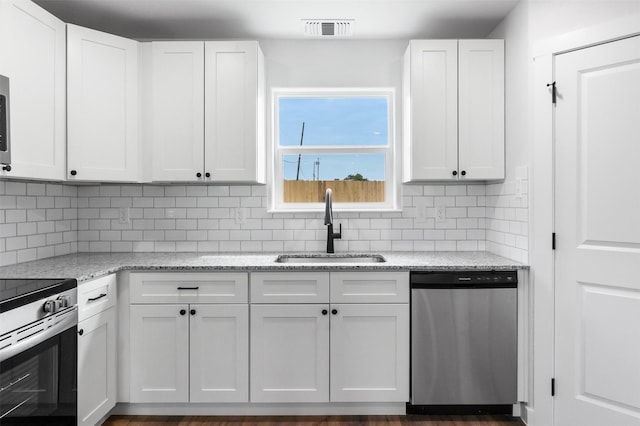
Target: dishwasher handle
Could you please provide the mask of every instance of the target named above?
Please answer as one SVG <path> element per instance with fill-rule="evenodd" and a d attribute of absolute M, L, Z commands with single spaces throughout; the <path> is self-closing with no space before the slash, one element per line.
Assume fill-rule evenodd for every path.
<path fill-rule="evenodd" d="M 432 283 L 428 284 L 422 283 L 411 283 L 411 289 L 500 289 L 517 288 L 517 283 L 474 283 L 471 282 L 467 283 Z"/>

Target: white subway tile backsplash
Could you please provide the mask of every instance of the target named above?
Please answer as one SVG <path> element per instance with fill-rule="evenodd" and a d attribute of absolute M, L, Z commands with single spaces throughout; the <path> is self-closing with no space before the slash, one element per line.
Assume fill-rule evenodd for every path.
<path fill-rule="evenodd" d="M 238 251 L 325 251 L 326 233 L 322 211 L 301 213 L 274 213 L 267 210 L 267 190 L 264 185 L 218 186 L 192 185 L 99 185 L 77 186 L 61 184 L 10 182 L 0 181 L 0 265 L 67 253 L 90 251 L 138 252 L 151 251 L 229 252 Z M 487 250 L 526 261 L 528 241 L 528 218 L 527 197 L 515 197 L 515 186 L 510 184 L 453 184 L 431 185 L 403 185 L 403 210 L 395 212 L 334 212 L 334 225 L 342 224 L 343 239 L 335 241 L 336 251 L 380 251 Z M 435 221 L 435 206 L 445 206 L 445 221 Z M 119 220 L 119 208 L 128 208 L 130 220 L 121 224 Z M 244 219 L 236 220 L 237 208 L 244 209 Z"/>

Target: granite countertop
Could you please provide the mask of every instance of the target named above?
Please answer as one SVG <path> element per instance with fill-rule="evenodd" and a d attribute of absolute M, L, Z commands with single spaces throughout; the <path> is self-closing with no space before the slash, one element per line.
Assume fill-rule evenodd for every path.
<path fill-rule="evenodd" d="M 392 252 L 379 254 L 385 256 L 386 262 L 378 263 L 278 263 L 274 261 L 280 253 L 235 253 L 231 254 L 207 253 L 78 253 L 22 263 L 10 266 L 0 267 L 0 278 L 75 278 L 80 282 L 124 270 L 170 270 L 193 271 L 248 271 L 327 270 L 454 270 L 458 269 L 490 270 L 528 269 L 527 265 L 487 252 Z M 303 255 L 321 255 L 320 252 Z"/>

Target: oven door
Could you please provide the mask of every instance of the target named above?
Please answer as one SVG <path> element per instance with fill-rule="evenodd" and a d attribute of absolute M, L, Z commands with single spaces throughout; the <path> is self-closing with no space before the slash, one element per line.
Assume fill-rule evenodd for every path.
<path fill-rule="evenodd" d="M 56 331 L 54 335 L 45 339 L 40 338 L 36 344 L 0 362 L 0 425 L 77 425 L 77 369 L 77 325 L 73 324 L 62 331 Z"/>

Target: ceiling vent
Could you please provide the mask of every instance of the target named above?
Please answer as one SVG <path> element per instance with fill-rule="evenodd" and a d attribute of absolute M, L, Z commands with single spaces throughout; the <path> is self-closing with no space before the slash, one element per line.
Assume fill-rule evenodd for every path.
<path fill-rule="evenodd" d="M 310 37 L 349 37 L 353 35 L 353 28 L 354 20 L 303 20 L 304 28 L 304 35 Z"/>

